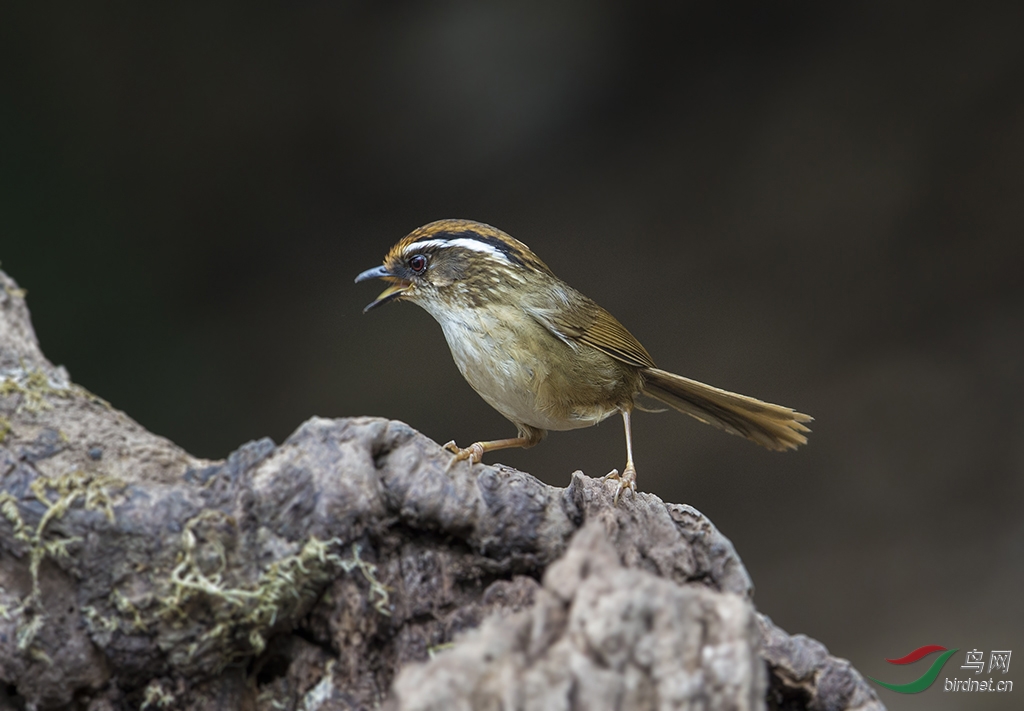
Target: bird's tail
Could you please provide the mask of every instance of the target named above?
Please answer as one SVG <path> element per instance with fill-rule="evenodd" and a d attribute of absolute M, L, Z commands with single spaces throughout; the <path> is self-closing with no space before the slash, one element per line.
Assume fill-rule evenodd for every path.
<path fill-rule="evenodd" d="M 778 451 L 793 449 L 808 441 L 804 433 L 811 431 L 803 423 L 811 421 L 812 417 L 795 411 L 790 408 L 772 404 L 717 388 L 656 368 L 647 368 L 643 370 L 644 382 L 643 393 L 703 422 L 746 438 L 769 449 Z"/>

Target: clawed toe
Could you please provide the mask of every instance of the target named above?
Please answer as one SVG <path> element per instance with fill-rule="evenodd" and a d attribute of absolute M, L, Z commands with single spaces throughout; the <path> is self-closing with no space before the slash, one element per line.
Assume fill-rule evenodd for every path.
<path fill-rule="evenodd" d="M 445 444 L 443 448 L 453 453 L 454 457 L 450 460 L 446 470 L 450 470 L 457 462 L 469 459 L 470 464 L 475 464 L 481 462 L 484 452 L 484 448 L 482 443 L 478 442 L 471 445 L 467 448 L 459 448 L 453 439 Z"/>
<path fill-rule="evenodd" d="M 628 464 L 624 471 L 620 474 L 617 469 L 614 469 L 607 475 L 603 478 L 618 481 L 618 485 L 613 500 L 613 505 L 617 506 L 620 496 L 625 490 L 629 490 L 635 499 L 636 493 L 636 469 L 632 466 Z"/>

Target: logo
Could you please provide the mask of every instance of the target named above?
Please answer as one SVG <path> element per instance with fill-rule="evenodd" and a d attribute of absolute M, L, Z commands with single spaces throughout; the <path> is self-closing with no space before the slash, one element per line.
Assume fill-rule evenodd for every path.
<path fill-rule="evenodd" d="M 921 692 L 929 688 L 935 681 L 947 661 L 958 649 L 948 649 L 939 645 L 927 645 L 918 648 L 903 657 L 895 659 L 885 659 L 888 663 L 900 665 L 912 664 L 935 652 L 943 652 L 919 678 L 911 682 L 903 684 L 892 684 L 870 677 L 871 681 L 894 692 L 908 694 Z M 944 681 L 943 691 L 948 692 L 1005 692 L 1012 691 L 1012 680 L 1003 680 L 951 679 L 947 677 Z M 988 672 L 998 671 L 1005 675 L 1008 671 L 1012 652 L 1008 650 L 990 651 Z M 976 649 L 966 653 L 966 662 L 960 668 L 972 670 L 976 676 L 984 671 L 984 653 Z"/>
<path fill-rule="evenodd" d="M 918 648 L 906 655 L 896 659 L 884 659 L 891 664 L 904 665 L 916 662 L 928 655 L 938 651 L 945 652 L 934 661 L 929 669 L 920 678 L 905 684 L 891 684 L 869 677 L 874 682 L 897 693 L 918 693 L 928 688 L 935 680 L 941 671 L 944 664 L 958 649 L 949 650 L 941 645 L 927 645 Z"/>

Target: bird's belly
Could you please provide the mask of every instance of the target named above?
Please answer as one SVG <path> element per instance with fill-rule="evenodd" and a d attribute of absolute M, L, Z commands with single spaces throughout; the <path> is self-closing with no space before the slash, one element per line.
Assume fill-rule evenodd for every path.
<path fill-rule="evenodd" d="M 486 402 L 512 422 L 546 430 L 568 430 L 592 426 L 618 411 L 613 391 L 622 384 L 584 377 L 580 362 L 574 362 L 569 348 L 538 324 L 523 322 L 521 313 L 517 314 L 520 331 L 508 328 L 508 318 L 492 317 L 477 309 L 464 309 L 447 315 L 441 324 L 456 364 L 467 381 Z"/>

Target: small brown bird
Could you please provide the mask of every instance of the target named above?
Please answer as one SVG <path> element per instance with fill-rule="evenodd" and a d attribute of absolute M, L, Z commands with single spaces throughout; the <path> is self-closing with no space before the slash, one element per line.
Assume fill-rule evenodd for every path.
<path fill-rule="evenodd" d="M 380 266 L 360 273 L 356 283 L 377 277 L 392 283 L 363 312 L 394 300 L 410 300 L 429 312 L 440 324 L 460 372 L 479 395 L 518 428 L 518 437 L 475 443 L 462 450 L 453 441 L 445 445 L 460 460 L 480 461 L 485 452 L 514 447 L 530 447 L 540 442 L 548 430 L 568 430 L 593 426 L 618 411 L 624 419 L 627 461 L 621 475 L 615 469 L 607 476 L 618 480 L 615 502 L 625 488 L 635 493 L 636 472 L 633 461 L 630 417 L 638 396 L 643 394 L 732 434 L 738 434 L 771 450 L 793 449 L 806 442 L 808 415 L 777 405 L 729 392 L 659 369 L 643 346 L 606 310 L 559 279 L 526 245 L 490 225 L 464 220 L 440 220 L 418 228 L 394 245 Z"/>

